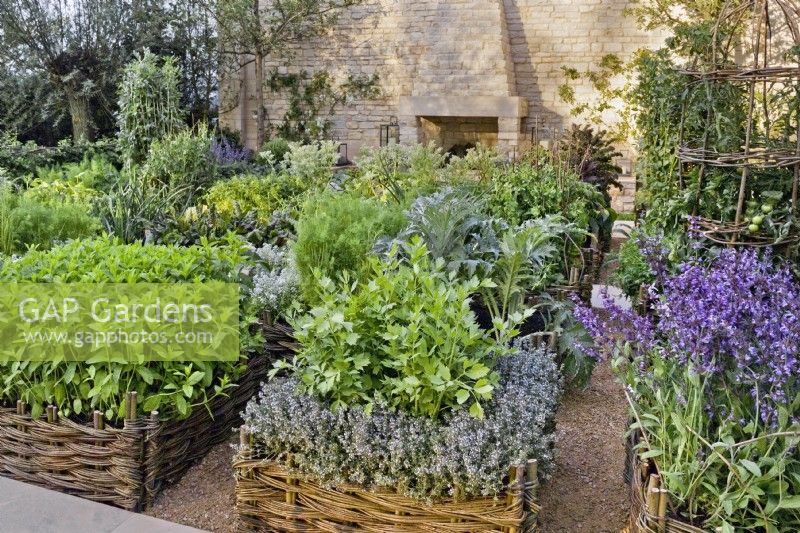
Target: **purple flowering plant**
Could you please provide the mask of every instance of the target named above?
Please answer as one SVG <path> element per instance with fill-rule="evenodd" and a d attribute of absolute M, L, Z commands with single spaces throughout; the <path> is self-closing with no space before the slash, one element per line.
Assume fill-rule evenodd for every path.
<path fill-rule="evenodd" d="M 248 149 L 244 147 L 237 147 L 234 143 L 223 137 L 214 137 L 211 143 L 211 153 L 217 163 L 223 165 L 227 165 L 249 161 L 252 157 L 252 152 Z"/>
<path fill-rule="evenodd" d="M 696 525 L 726 531 L 797 531 L 800 526 L 800 425 L 797 418 L 800 407 L 800 286 L 787 263 L 770 252 L 731 248 L 709 249 L 702 246 L 696 235 L 691 235 L 683 261 L 670 265 L 665 248 L 652 239 L 643 246 L 656 280 L 647 293 L 647 315 L 623 310 L 606 301 L 607 315 L 579 305 L 574 314 L 595 340 L 596 357 L 614 355 L 614 366 L 625 385 L 635 418 L 632 428 L 642 436 L 639 446 L 642 458 L 656 460 L 665 486 L 670 492 L 670 512 Z"/>

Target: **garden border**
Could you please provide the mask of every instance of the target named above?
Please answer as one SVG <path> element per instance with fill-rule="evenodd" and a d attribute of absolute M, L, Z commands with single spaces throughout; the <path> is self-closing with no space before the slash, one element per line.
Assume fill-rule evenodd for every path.
<path fill-rule="evenodd" d="M 233 461 L 236 481 L 236 509 L 239 521 L 239 529 L 243 531 L 266 530 L 293 533 L 312 531 L 353 531 L 362 529 L 367 531 L 393 533 L 420 531 L 534 533 L 538 531 L 537 517 L 540 509 L 535 499 L 538 487 L 537 460 L 529 460 L 526 464 L 512 465 L 509 470 L 509 488 L 502 497 L 455 498 L 451 501 L 440 501 L 430 506 L 387 489 L 370 491 L 354 485 L 339 485 L 335 488 L 323 486 L 311 479 L 293 472 L 270 458 L 254 456 L 250 435 L 241 427 L 239 452 Z"/>

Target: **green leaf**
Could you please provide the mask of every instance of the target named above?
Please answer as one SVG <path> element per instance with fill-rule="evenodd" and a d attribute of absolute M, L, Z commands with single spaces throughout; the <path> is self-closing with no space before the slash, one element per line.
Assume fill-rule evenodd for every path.
<path fill-rule="evenodd" d="M 181 396 L 176 396 L 175 399 L 176 407 L 178 411 L 181 416 L 185 416 L 188 412 L 188 404 L 186 400 Z"/>
<path fill-rule="evenodd" d="M 456 399 L 458 404 L 461 405 L 465 403 L 469 398 L 470 394 L 467 390 L 462 389 L 461 388 L 456 395 Z"/>
<path fill-rule="evenodd" d="M 745 459 L 740 460 L 740 464 L 743 466 L 751 473 L 756 477 L 761 477 L 762 473 L 760 468 L 757 464 L 752 461 Z"/>
<path fill-rule="evenodd" d="M 478 363 L 467 370 L 466 375 L 472 379 L 477 380 L 486 376 L 490 372 L 489 368 L 482 364 Z"/>
<path fill-rule="evenodd" d="M 663 455 L 663 450 L 659 449 L 652 449 L 645 452 L 640 455 L 641 459 L 647 459 L 652 458 L 659 457 Z"/>
<path fill-rule="evenodd" d="M 788 496 L 783 498 L 780 502 L 777 508 L 782 509 L 800 509 L 800 495 L 796 495 L 792 496 Z"/>
<path fill-rule="evenodd" d="M 476 401 L 472 406 L 471 406 L 469 411 L 472 416 L 479 419 L 483 419 L 484 417 L 484 411 L 480 403 Z"/>
<path fill-rule="evenodd" d="M 155 375 L 148 367 L 140 365 L 136 367 L 136 371 L 145 383 L 149 385 L 153 385 Z"/>

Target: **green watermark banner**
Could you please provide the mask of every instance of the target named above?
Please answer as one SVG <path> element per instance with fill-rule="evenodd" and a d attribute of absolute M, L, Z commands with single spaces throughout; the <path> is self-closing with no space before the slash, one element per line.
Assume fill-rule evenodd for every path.
<path fill-rule="evenodd" d="M 239 357 L 239 285 L 235 283 L 209 282 L 205 283 L 97 283 L 0 283 L 0 362 L 25 361 L 52 361 L 142 363 L 150 361 L 236 361 Z"/>

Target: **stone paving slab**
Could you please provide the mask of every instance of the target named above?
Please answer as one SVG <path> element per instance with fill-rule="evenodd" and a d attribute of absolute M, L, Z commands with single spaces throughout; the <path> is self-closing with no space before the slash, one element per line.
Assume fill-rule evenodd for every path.
<path fill-rule="evenodd" d="M 6 478 L 0 477 L 0 533 L 202 533 L 201 530 L 126 511 L 99 503 L 45 489 Z"/>

